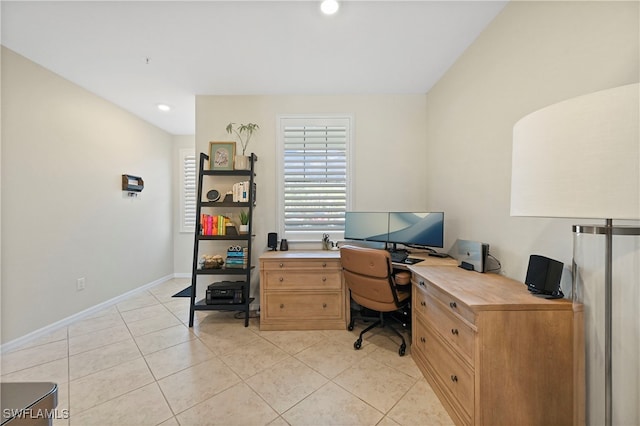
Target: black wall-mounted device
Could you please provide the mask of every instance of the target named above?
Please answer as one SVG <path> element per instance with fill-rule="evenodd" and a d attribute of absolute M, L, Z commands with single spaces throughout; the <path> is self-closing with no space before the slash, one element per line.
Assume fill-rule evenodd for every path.
<path fill-rule="evenodd" d="M 277 233 L 271 232 L 269 233 L 268 234 L 268 247 L 271 251 L 275 251 L 277 250 L 278 238 Z"/>
<path fill-rule="evenodd" d="M 532 293 L 544 295 L 554 298 L 561 298 L 564 296 L 560 288 L 560 284 L 564 263 L 539 255 L 531 255 L 529 261 L 525 282 Z"/>
<path fill-rule="evenodd" d="M 122 190 L 125 191 L 141 192 L 144 187 L 144 180 L 140 177 L 126 174 L 122 174 Z"/>

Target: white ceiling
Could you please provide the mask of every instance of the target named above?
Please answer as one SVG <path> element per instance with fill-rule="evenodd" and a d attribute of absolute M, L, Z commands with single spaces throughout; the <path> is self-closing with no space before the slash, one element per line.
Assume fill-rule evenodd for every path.
<path fill-rule="evenodd" d="M 193 134 L 195 130 L 195 95 L 426 93 L 505 5 L 507 1 L 342 1 L 339 13 L 329 17 L 321 14 L 317 0 L 279 1 L 73 1 L 67 2 L 1 1 L 1 33 L 3 45 L 172 134 Z M 173 110 L 164 114 L 155 107 L 159 102 L 171 105 Z"/>

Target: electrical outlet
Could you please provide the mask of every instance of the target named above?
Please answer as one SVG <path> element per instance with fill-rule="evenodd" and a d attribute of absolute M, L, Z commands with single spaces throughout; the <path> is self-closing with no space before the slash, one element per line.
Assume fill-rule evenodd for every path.
<path fill-rule="evenodd" d="M 85 289 L 85 278 L 83 277 L 77 279 L 77 285 L 76 287 L 77 291 L 80 291 Z"/>

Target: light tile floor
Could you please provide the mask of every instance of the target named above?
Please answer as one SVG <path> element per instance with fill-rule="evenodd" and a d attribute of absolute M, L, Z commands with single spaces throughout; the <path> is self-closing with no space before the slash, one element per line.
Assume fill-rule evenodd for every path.
<path fill-rule="evenodd" d="M 59 385 L 58 417 L 66 417 L 63 410 L 68 410 L 69 417 L 55 419 L 54 425 L 206 425 L 452 425 L 451 420 L 410 356 L 410 348 L 404 358 L 398 355 L 398 347 L 384 329 L 365 337 L 361 350 L 353 350 L 353 343 L 362 325 L 352 331 L 260 331 L 258 318 L 251 319 L 249 327 L 245 328 L 243 319 L 236 319 L 233 312 L 198 311 L 194 328 L 188 328 L 188 298 L 170 297 L 190 284 L 187 279 L 174 279 L 135 295 L 118 304 L 22 347 L 2 355 L 2 381 L 52 381 Z"/>

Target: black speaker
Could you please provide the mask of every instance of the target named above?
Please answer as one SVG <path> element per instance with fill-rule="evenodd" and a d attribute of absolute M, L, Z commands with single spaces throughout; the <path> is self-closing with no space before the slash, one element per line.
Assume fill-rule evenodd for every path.
<path fill-rule="evenodd" d="M 277 242 L 278 238 L 277 233 L 270 232 L 272 233 L 268 233 L 268 248 L 272 250 L 270 251 L 274 251 L 277 250 Z"/>
<path fill-rule="evenodd" d="M 539 255 L 531 255 L 529 261 L 525 282 L 532 293 L 537 294 L 546 295 L 555 298 L 560 298 L 564 296 L 560 288 L 560 284 L 564 263 Z"/>

